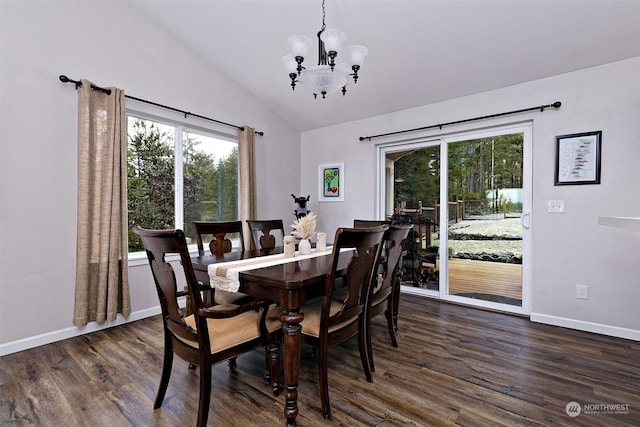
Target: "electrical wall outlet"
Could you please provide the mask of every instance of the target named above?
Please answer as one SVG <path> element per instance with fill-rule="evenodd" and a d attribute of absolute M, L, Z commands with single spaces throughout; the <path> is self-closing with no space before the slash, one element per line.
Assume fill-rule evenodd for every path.
<path fill-rule="evenodd" d="M 548 203 L 548 213 L 565 213 L 565 201 L 563 200 L 549 200 Z"/>
<path fill-rule="evenodd" d="M 581 299 L 588 299 L 588 286 L 584 285 L 576 285 L 576 298 Z"/>

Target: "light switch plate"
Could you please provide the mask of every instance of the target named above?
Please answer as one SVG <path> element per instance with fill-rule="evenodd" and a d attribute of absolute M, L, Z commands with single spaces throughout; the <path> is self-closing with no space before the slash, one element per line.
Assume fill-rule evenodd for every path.
<path fill-rule="evenodd" d="M 548 213 L 565 213 L 565 201 L 563 200 L 549 200 L 548 203 Z"/>

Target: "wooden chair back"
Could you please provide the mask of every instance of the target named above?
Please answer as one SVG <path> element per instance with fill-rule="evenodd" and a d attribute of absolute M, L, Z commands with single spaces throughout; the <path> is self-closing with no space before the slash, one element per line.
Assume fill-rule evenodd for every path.
<path fill-rule="evenodd" d="M 384 235 L 384 244 L 385 258 L 383 264 L 383 277 L 380 282 L 377 278 L 373 278 L 373 285 L 371 290 L 370 305 L 375 305 L 389 298 L 390 294 L 398 279 L 405 242 L 413 225 L 391 225 Z"/>
<path fill-rule="evenodd" d="M 333 326 L 343 324 L 341 328 L 344 334 L 352 336 L 358 332 L 358 322 L 363 312 L 370 288 L 371 280 L 382 246 L 383 236 L 388 226 L 377 226 L 379 227 L 355 229 L 339 228 L 335 234 L 331 265 L 326 281 L 321 312 L 320 336 L 325 335 Z M 342 251 L 352 249 L 352 256 L 349 262 L 346 275 L 339 282 L 343 285 L 339 291 L 340 305 L 339 310 L 331 310 L 336 282 L 338 278 L 337 273 L 338 262 Z"/>
<path fill-rule="evenodd" d="M 370 220 L 354 219 L 353 224 L 353 228 L 368 228 L 383 225 L 391 225 L 393 221 L 389 220 Z M 374 279 L 379 274 L 383 274 L 385 265 L 384 262 L 386 258 L 386 254 L 384 242 L 387 239 L 383 239 L 383 247 L 379 259 L 377 270 L 374 275 Z"/>
<path fill-rule="evenodd" d="M 199 256 L 205 256 L 203 236 L 211 235 L 211 239 L 208 245 L 211 254 L 217 256 L 221 256 L 225 253 L 232 251 L 232 243 L 228 235 L 237 233 L 239 237 L 239 250 L 244 252 L 244 246 L 242 225 L 242 221 L 193 221 L 196 232 L 196 239 Z"/>
<path fill-rule="evenodd" d="M 246 220 L 251 234 L 251 249 L 270 250 L 277 246 L 283 246 L 284 232 L 284 227 L 282 219 L 275 219 L 271 220 Z"/>
<path fill-rule="evenodd" d="M 369 372 L 375 372 L 371 333 L 371 318 L 385 312 L 389 334 L 393 345 L 397 348 L 397 323 L 400 291 L 399 274 L 401 267 L 405 244 L 413 225 L 391 225 L 384 235 L 384 258 L 378 271 L 382 271 L 382 275 L 373 278 L 368 301 L 365 307 L 366 331 L 366 342 Z"/>
<path fill-rule="evenodd" d="M 149 230 L 136 227 L 133 231 L 140 236 L 146 251 L 160 302 L 165 331 L 173 337 L 177 337 L 180 344 L 185 340 L 199 342 L 198 332 L 188 326 L 184 319 L 186 311 L 179 306 L 178 298 L 188 296 L 187 300 L 191 306 L 188 311 L 192 313 L 203 307 L 199 286 L 192 265 L 185 236 L 182 230 Z M 178 255 L 181 265 L 187 284 L 185 290 L 178 290 L 175 271 L 173 265 L 165 260 L 167 255 Z M 185 358 L 193 363 L 198 363 L 198 350 L 193 348 Z M 202 344 L 208 348 L 209 344 L 208 338 Z"/>
<path fill-rule="evenodd" d="M 367 228 L 382 225 L 391 225 L 392 221 L 390 220 L 370 220 L 354 219 L 353 223 L 353 227 L 356 228 Z"/>

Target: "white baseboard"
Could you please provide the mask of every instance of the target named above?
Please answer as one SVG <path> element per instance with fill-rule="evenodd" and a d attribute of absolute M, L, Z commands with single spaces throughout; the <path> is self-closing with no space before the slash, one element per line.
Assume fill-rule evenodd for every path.
<path fill-rule="evenodd" d="M 118 315 L 117 319 L 112 322 L 107 322 L 100 324 L 92 322 L 83 327 L 71 327 L 3 344 L 0 344 L 0 356 L 6 355 L 62 340 L 109 328 L 153 316 L 161 313 L 160 306 L 150 308 L 134 312 L 127 318 Z M 640 331 L 636 330 L 589 322 L 566 318 L 535 313 L 530 314 L 530 321 L 557 326 L 637 341 L 640 341 Z"/>
<path fill-rule="evenodd" d="M 530 321 L 545 324 L 593 333 L 636 341 L 640 341 L 640 330 L 637 330 L 590 322 L 573 319 L 547 315 L 538 313 L 531 313 L 529 316 Z M 403 287 L 401 292 L 424 297 L 432 297 L 438 299 L 437 294 L 429 294 L 420 289 L 408 287 Z"/>
<path fill-rule="evenodd" d="M 589 322 L 566 318 L 535 313 L 530 314 L 530 321 L 541 323 L 594 333 L 621 338 L 637 341 L 640 341 L 640 331 L 631 329 L 618 327 L 602 324 Z"/>
<path fill-rule="evenodd" d="M 95 322 L 91 322 L 83 327 L 74 326 L 60 330 L 18 340 L 0 345 L 0 357 L 9 354 L 36 347 L 58 341 L 117 326 L 156 315 L 161 313 L 160 305 L 158 306 L 131 313 L 126 319 L 119 313 L 115 321 L 99 324 Z"/>

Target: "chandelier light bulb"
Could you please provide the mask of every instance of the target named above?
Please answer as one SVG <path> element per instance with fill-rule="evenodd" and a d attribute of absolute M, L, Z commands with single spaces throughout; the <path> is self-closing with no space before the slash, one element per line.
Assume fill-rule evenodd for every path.
<path fill-rule="evenodd" d="M 364 57 L 368 54 L 368 50 L 365 46 L 359 45 L 355 45 L 347 48 L 344 53 L 345 54 L 345 58 L 351 66 L 357 65 L 361 67 L 364 61 Z"/>
<path fill-rule="evenodd" d="M 295 59 L 294 55 L 290 54 L 283 56 L 281 60 L 286 70 L 289 74 L 296 73 L 297 73 L 297 63 Z"/>
<path fill-rule="evenodd" d="M 342 31 L 335 29 L 327 29 L 322 32 L 320 37 L 324 44 L 325 50 L 327 52 L 335 52 L 337 53 L 341 50 L 342 44 L 346 39 L 346 34 Z"/>
<path fill-rule="evenodd" d="M 303 58 L 307 56 L 307 51 L 312 47 L 312 42 L 310 38 L 306 36 L 302 35 L 294 35 L 288 38 L 288 43 L 294 57 L 298 56 Z"/>

